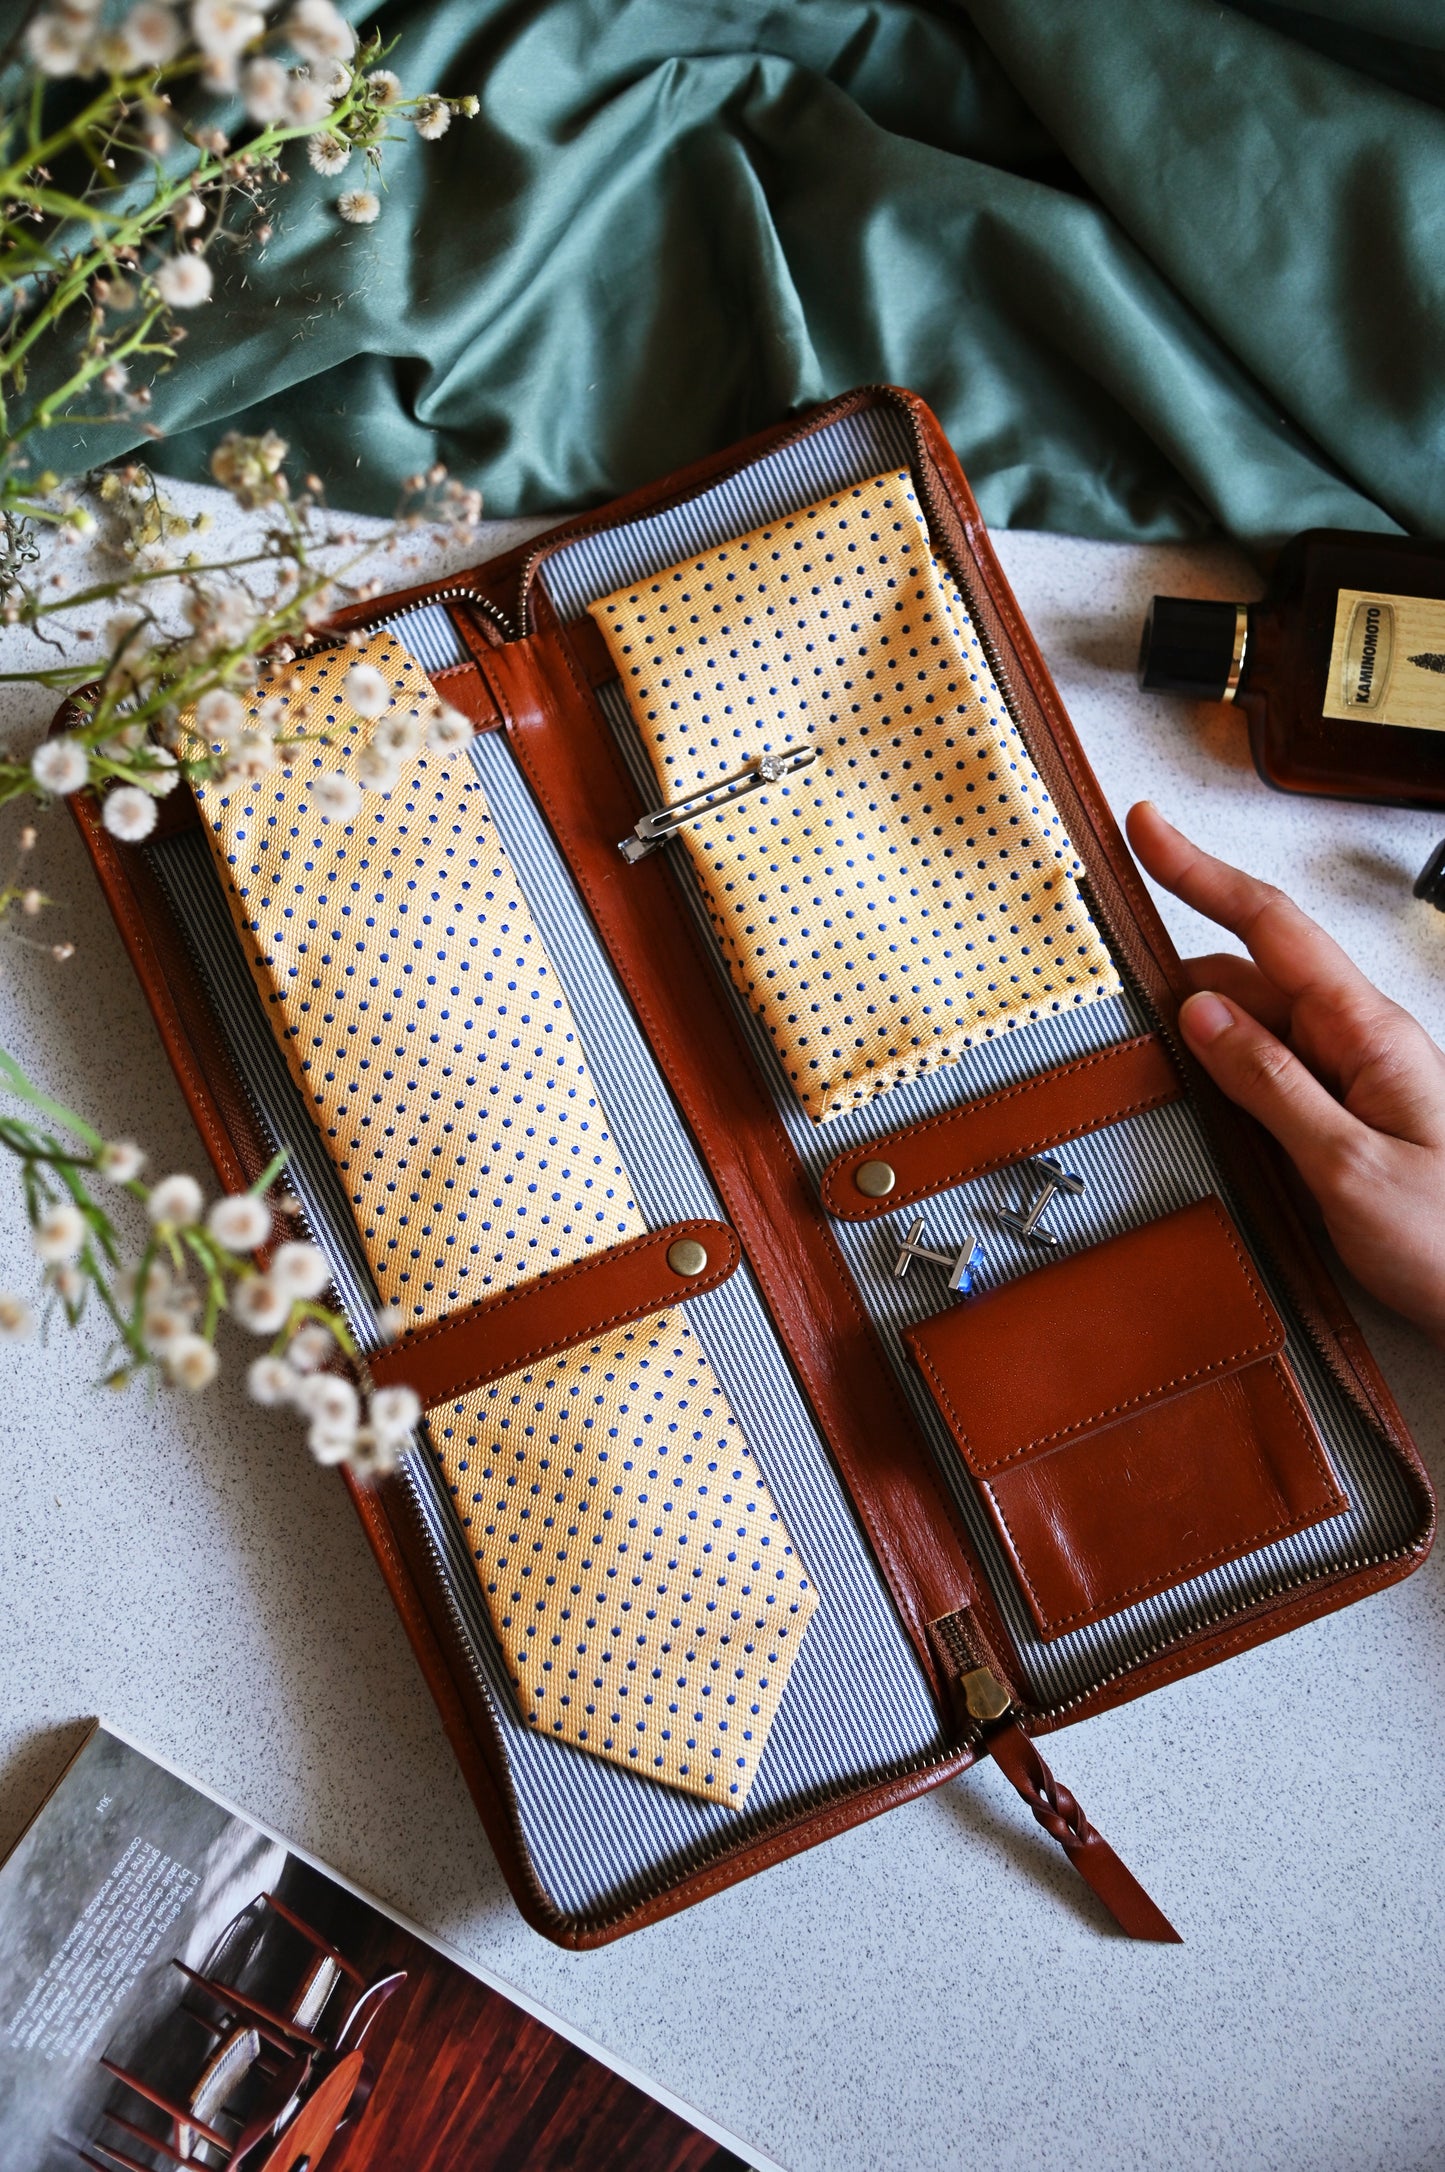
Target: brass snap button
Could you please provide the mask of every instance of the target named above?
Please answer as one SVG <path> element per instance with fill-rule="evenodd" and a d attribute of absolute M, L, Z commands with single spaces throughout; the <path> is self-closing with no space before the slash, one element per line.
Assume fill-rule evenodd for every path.
<path fill-rule="evenodd" d="M 854 1179 L 855 1185 L 859 1192 L 870 1198 L 882 1198 L 891 1193 L 896 1183 L 896 1174 L 892 1166 L 884 1160 L 867 1160 L 856 1169 Z"/>
<path fill-rule="evenodd" d="M 704 1246 L 697 1239 L 685 1237 L 674 1241 L 667 1251 L 667 1262 L 672 1271 L 682 1277 L 695 1277 L 704 1271 L 708 1263 L 708 1255 Z"/>

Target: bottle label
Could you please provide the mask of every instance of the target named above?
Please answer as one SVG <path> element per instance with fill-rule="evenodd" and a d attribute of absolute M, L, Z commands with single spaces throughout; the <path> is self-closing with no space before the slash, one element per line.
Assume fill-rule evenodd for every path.
<path fill-rule="evenodd" d="M 1445 731 L 1445 600 L 1341 589 L 1338 593 L 1332 650 L 1323 716 L 1385 725 Z"/>

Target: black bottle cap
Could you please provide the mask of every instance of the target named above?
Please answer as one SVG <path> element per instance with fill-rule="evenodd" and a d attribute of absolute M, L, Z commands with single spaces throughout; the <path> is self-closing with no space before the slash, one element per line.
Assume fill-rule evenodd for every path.
<path fill-rule="evenodd" d="M 1155 596 L 1144 624 L 1138 666 L 1138 683 L 1142 689 L 1164 691 L 1204 700 L 1220 700 L 1231 696 L 1243 657 L 1239 643 L 1240 608 L 1236 603 Z"/>
<path fill-rule="evenodd" d="M 1445 841 L 1441 841 L 1425 864 L 1413 886 L 1413 897 L 1430 902 L 1437 910 L 1445 911 Z"/>

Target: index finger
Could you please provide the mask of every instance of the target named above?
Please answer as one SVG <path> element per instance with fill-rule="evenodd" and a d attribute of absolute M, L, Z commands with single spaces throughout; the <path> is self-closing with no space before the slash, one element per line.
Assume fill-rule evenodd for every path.
<path fill-rule="evenodd" d="M 1191 907 L 1239 937 L 1269 981 L 1291 1001 L 1311 992 L 1337 1005 L 1365 1002 L 1380 1005 L 1385 1000 L 1339 945 L 1282 891 L 1201 850 L 1165 819 L 1152 802 L 1143 801 L 1130 810 L 1126 823 L 1129 839 L 1147 873 Z"/>

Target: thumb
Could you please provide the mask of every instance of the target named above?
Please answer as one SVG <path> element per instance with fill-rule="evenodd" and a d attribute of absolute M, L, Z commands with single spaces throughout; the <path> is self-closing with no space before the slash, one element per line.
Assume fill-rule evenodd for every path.
<path fill-rule="evenodd" d="M 1214 991 L 1203 991 L 1190 996 L 1180 1009 L 1180 1025 L 1190 1049 L 1221 1090 L 1269 1130 L 1293 1160 L 1307 1184 L 1317 1195 L 1328 1188 L 1340 1149 L 1355 1144 L 1363 1128 L 1289 1049 L 1246 1011 Z"/>

